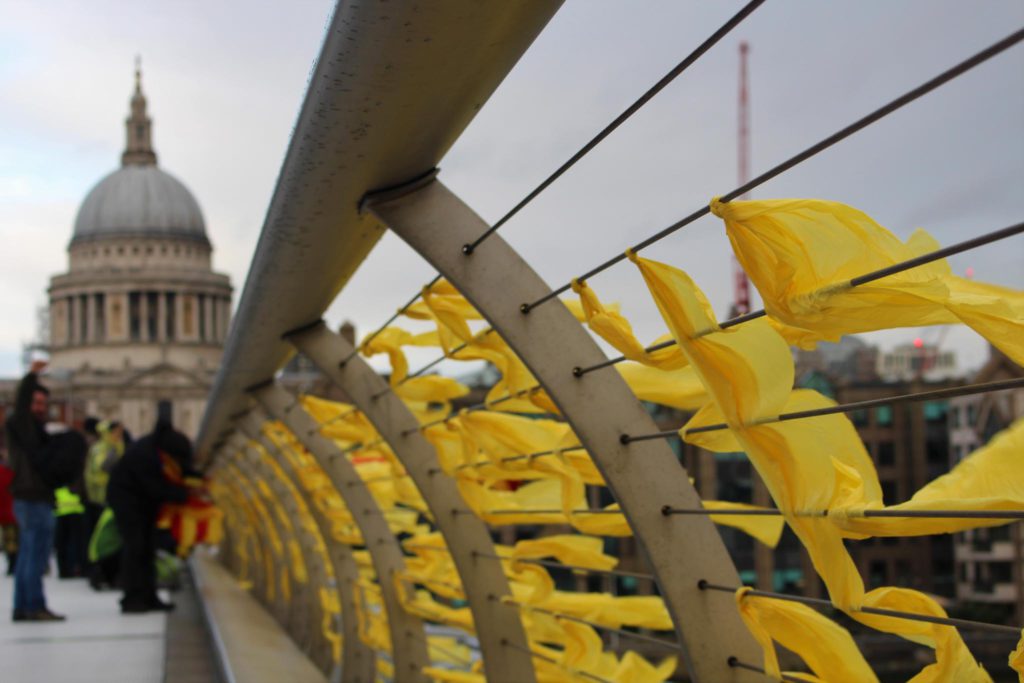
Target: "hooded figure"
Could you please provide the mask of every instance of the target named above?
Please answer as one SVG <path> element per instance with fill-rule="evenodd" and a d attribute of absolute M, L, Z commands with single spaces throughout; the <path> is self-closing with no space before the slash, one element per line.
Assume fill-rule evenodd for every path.
<path fill-rule="evenodd" d="M 187 437 L 175 430 L 168 421 L 159 420 L 154 431 L 135 442 L 128 448 L 112 470 L 106 492 L 107 503 L 113 511 L 123 541 L 119 568 L 124 595 L 121 601 L 122 613 L 133 613 L 173 609 L 173 605 L 160 600 L 156 591 L 155 553 L 156 549 L 156 521 L 161 504 L 170 502 L 183 503 L 188 499 L 183 474 L 191 469 L 192 447 Z"/>

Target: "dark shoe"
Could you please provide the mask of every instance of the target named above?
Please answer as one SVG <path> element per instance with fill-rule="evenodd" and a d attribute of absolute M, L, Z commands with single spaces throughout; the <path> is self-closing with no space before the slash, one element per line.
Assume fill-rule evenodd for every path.
<path fill-rule="evenodd" d="M 66 616 L 57 614 L 52 612 L 47 608 L 45 608 L 36 612 L 31 615 L 31 619 L 35 621 L 66 621 Z"/>
<path fill-rule="evenodd" d="M 12 613 L 12 621 L 17 622 L 30 621 L 30 614 L 25 610 L 14 609 Z"/>
<path fill-rule="evenodd" d="M 149 609 L 157 611 L 172 611 L 176 608 L 174 603 L 165 602 L 159 599 L 156 599 L 149 604 Z"/>
<path fill-rule="evenodd" d="M 122 614 L 140 614 L 148 612 L 152 609 L 149 604 L 131 603 L 122 603 L 121 608 Z"/>

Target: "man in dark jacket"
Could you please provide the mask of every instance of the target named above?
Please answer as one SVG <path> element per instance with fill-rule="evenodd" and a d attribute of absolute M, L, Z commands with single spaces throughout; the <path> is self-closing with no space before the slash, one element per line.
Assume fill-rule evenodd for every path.
<path fill-rule="evenodd" d="M 43 588 L 43 576 L 47 568 L 53 543 L 54 527 L 53 507 L 54 497 L 52 488 L 44 482 L 33 463 L 38 462 L 47 437 L 45 426 L 48 416 L 48 390 L 39 383 L 38 374 L 45 366 L 45 361 L 35 361 L 18 386 L 14 411 L 5 424 L 11 469 L 15 472 L 10 488 L 14 503 L 14 510 L 19 526 L 19 554 L 15 569 L 13 609 L 13 621 L 47 621 L 64 620 L 63 616 L 55 614 L 48 609 Z"/>
<path fill-rule="evenodd" d="M 124 595 L 121 601 L 122 613 L 140 613 L 155 610 L 170 610 L 174 605 L 160 600 L 156 591 L 155 545 L 156 523 L 160 505 L 169 502 L 184 503 L 189 495 L 182 479 L 191 466 L 192 449 L 188 438 L 173 429 L 169 422 L 160 420 L 153 432 L 132 444 L 113 468 L 107 487 L 107 502 L 113 511 L 122 539 L 122 546 L 119 569 Z"/>

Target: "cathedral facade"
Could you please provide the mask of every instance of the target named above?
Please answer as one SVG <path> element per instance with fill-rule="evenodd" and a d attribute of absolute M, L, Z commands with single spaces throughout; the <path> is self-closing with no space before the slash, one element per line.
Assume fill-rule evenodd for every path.
<path fill-rule="evenodd" d="M 121 421 L 136 435 L 150 431 L 159 412 L 170 414 L 175 426 L 191 436 L 196 433 L 221 355 L 230 319 L 232 288 L 228 276 L 212 271 L 212 249 L 198 202 L 182 182 L 159 168 L 152 142 L 152 124 L 138 68 L 126 126 L 126 145 L 119 168 L 101 179 L 88 193 L 78 211 L 68 249 L 68 270 L 51 278 L 49 289 L 50 373 L 56 399 L 68 402 L 76 419 L 89 415 Z"/>

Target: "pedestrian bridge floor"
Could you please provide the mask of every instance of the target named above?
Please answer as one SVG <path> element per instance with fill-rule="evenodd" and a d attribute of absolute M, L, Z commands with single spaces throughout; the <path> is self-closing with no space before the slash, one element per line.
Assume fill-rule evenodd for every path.
<path fill-rule="evenodd" d="M 66 622 L 11 622 L 13 579 L 4 575 L 0 579 L 0 661 L 5 683 L 33 683 L 45 681 L 51 683 L 160 683 L 164 675 L 164 658 L 167 615 L 163 613 L 123 615 L 119 612 L 119 592 L 94 592 L 84 579 L 60 580 L 50 577 L 44 579 L 48 605 L 52 611 L 67 615 Z"/>

